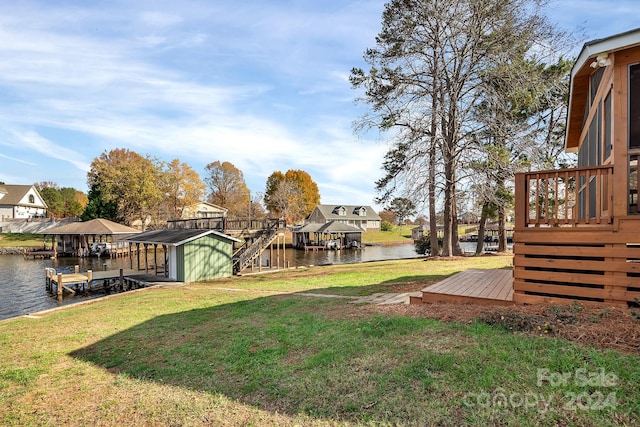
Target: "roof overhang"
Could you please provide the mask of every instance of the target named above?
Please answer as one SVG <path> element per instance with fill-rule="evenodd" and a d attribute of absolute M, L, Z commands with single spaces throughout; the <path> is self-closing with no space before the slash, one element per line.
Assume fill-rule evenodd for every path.
<path fill-rule="evenodd" d="M 217 231 L 213 230 L 185 229 L 181 229 L 177 230 L 160 230 L 145 232 L 122 240 L 132 243 L 155 244 L 177 247 L 211 234 L 215 235 L 231 242 L 241 242 L 241 240 Z"/>
<path fill-rule="evenodd" d="M 640 28 L 639 28 L 605 38 L 593 40 L 585 43 L 571 71 L 571 78 L 565 144 L 565 151 L 570 152 L 578 152 L 583 124 L 585 108 L 589 98 L 589 80 L 593 70 L 610 64 L 609 54 L 640 45 Z"/>

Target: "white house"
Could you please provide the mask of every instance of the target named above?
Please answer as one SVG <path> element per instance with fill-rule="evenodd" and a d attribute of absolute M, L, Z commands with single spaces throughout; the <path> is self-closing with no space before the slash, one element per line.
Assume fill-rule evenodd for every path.
<path fill-rule="evenodd" d="M 205 202 L 199 202 L 190 206 L 186 206 L 183 210 L 182 215 L 182 219 L 201 218 L 205 218 L 226 217 L 227 215 L 228 209 L 211 203 Z"/>
<path fill-rule="evenodd" d="M 33 185 L 12 185 L 0 184 L 0 220 L 13 219 L 27 219 L 37 217 L 46 217 L 47 205 L 39 193 Z"/>
<path fill-rule="evenodd" d="M 357 227 L 365 231 L 370 229 L 379 230 L 381 225 L 381 218 L 370 206 L 342 205 L 317 205 L 311 213 L 306 219 L 306 224 L 314 223 L 318 223 L 322 224 L 334 221 Z"/>

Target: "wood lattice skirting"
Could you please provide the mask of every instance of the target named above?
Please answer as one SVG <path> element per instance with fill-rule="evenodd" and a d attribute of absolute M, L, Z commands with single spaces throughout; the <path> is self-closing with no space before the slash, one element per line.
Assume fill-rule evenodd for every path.
<path fill-rule="evenodd" d="M 581 302 L 604 303 L 609 305 L 626 306 L 636 302 L 636 298 L 640 298 L 640 228 L 635 224 L 639 221 L 621 222 L 620 231 L 608 230 L 598 230 L 534 229 L 516 230 L 514 250 L 514 301 L 518 303 L 527 303 L 570 302 L 577 300 Z"/>

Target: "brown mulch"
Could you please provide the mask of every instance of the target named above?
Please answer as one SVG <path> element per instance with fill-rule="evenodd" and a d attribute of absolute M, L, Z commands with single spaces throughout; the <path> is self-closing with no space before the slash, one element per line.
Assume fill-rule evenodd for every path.
<path fill-rule="evenodd" d="M 518 333 L 557 337 L 562 338 L 588 346 L 593 346 L 603 349 L 613 349 L 625 352 L 640 354 L 640 320 L 633 315 L 637 313 L 640 317 L 640 309 L 576 304 L 570 305 L 539 305 L 502 307 L 465 304 L 430 304 L 375 306 L 377 310 L 395 314 L 433 318 L 449 322 L 471 323 L 477 320 Z"/>

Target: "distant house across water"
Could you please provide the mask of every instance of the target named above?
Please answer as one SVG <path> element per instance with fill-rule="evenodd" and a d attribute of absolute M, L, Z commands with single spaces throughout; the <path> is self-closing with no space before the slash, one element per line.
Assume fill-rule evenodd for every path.
<path fill-rule="evenodd" d="M 186 206 L 183 210 L 182 215 L 182 219 L 201 218 L 226 217 L 227 215 L 228 209 L 211 203 L 205 202 L 200 202 L 189 206 Z"/>
<path fill-rule="evenodd" d="M 0 221 L 11 219 L 19 219 L 42 218 L 46 217 L 47 209 L 47 205 L 39 193 L 33 185 L 12 185 L 0 184 Z"/>
<path fill-rule="evenodd" d="M 381 219 L 374 209 L 369 206 L 357 205 L 326 205 L 322 204 L 316 206 L 309 216 L 305 219 L 307 224 L 324 224 L 334 221 L 357 227 L 364 231 L 371 230 L 379 230 L 381 225 Z"/>

